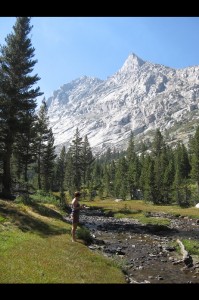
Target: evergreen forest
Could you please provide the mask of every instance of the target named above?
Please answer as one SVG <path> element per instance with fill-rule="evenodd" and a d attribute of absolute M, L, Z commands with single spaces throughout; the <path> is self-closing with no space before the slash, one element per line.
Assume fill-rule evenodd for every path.
<path fill-rule="evenodd" d="M 17 17 L 13 30 L 5 39 L 5 44 L 0 49 L 0 194 L 1 199 L 14 199 L 19 195 L 23 196 L 24 201 L 29 201 L 31 194 L 39 190 L 45 193 L 59 192 L 60 205 L 64 207 L 67 201 L 67 197 L 72 196 L 75 190 L 80 190 L 85 198 L 94 201 L 96 194 L 102 199 L 108 197 L 126 200 L 142 199 L 147 202 L 151 202 L 157 205 L 169 205 L 176 204 L 182 207 L 192 206 L 199 202 L 199 125 L 196 126 L 195 135 L 190 138 L 188 145 L 179 142 L 174 148 L 166 144 L 163 134 L 157 128 L 153 141 L 150 146 L 143 143 L 139 147 L 135 144 L 133 131 L 130 135 L 126 151 L 120 152 L 108 148 L 105 154 L 98 157 L 94 156 L 87 136 L 81 136 L 79 128 L 77 128 L 68 150 L 64 145 L 58 155 L 55 150 L 53 132 L 49 125 L 48 113 L 45 96 L 39 109 L 37 111 L 37 97 L 43 94 L 37 84 L 40 79 L 38 75 L 34 73 L 34 67 L 37 61 L 34 57 L 34 50 L 29 35 L 32 28 L 29 17 Z"/>

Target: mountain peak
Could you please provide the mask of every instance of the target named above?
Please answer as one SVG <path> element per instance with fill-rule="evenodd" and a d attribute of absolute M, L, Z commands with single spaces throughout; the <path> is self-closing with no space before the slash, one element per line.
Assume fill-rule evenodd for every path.
<path fill-rule="evenodd" d="M 64 144 L 67 150 L 75 133 L 75 128 L 79 128 L 82 137 L 87 136 L 93 152 L 100 155 L 105 152 L 108 148 L 120 150 L 126 150 L 131 130 L 138 142 L 147 139 L 151 140 L 153 133 L 158 128 L 162 131 L 167 130 L 168 139 L 170 144 L 174 144 L 178 140 L 188 141 L 188 135 L 186 131 L 190 123 L 192 127 L 191 135 L 194 129 L 192 125 L 199 119 L 199 85 L 198 68 L 189 68 L 176 71 L 168 67 L 142 60 L 132 52 L 128 57 L 119 71 L 106 80 L 94 79 L 84 76 L 63 86 L 53 96 L 48 103 L 48 115 L 55 139 L 55 145 L 59 152 Z"/>
<path fill-rule="evenodd" d="M 122 72 L 129 72 L 134 71 L 140 67 L 146 62 L 144 61 L 135 54 L 133 53 L 131 53 L 126 60 L 123 65 L 121 69 L 119 70 Z"/>
<path fill-rule="evenodd" d="M 128 57 L 126 61 L 127 62 L 133 64 L 131 63 L 139 65 L 140 66 L 146 62 L 144 61 L 140 58 L 134 53 L 131 53 Z"/>

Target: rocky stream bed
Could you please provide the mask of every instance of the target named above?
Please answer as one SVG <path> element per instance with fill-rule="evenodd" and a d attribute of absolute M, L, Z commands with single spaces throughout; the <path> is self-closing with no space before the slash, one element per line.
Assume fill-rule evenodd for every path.
<path fill-rule="evenodd" d="M 93 238 L 92 244 L 88 246 L 92 251 L 97 251 L 107 256 L 116 259 L 124 271 L 127 283 L 132 284 L 146 283 L 150 284 L 155 283 L 199 283 L 199 257 L 190 256 L 186 257 L 176 251 L 176 247 L 172 246 L 173 242 L 178 240 L 179 244 L 183 239 L 199 240 L 199 221 L 183 217 L 176 217 L 166 214 L 158 213 L 150 215 L 153 217 L 162 217 L 170 219 L 170 226 L 144 225 L 134 219 L 123 218 L 117 219 L 110 216 L 105 216 L 102 210 L 96 209 L 88 209 L 81 212 L 80 223 L 89 229 Z M 70 219 L 65 218 L 65 220 L 70 222 Z"/>

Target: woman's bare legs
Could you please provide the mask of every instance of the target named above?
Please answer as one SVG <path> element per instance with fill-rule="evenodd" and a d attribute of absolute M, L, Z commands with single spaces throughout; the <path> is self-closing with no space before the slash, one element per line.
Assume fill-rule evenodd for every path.
<path fill-rule="evenodd" d="M 75 234 L 77 227 L 77 223 L 73 223 L 75 224 L 72 224 L 72 231 L 71 229 L 72 241 L 75 242 L 76 241 Z"/>

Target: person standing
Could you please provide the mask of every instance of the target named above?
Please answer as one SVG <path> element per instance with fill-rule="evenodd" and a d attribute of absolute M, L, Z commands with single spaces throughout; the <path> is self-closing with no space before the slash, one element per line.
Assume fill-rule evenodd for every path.
<path fill-rule="evenodd" d="M 72 201 L 72 206 L 71 204 L 72 210 L 71 214 L 72 218 L 72 231 L 71 229 L 72 241 L 75 242 L 76 240 L 75 235 L 76 231 L 79 221 L 79 217 L 80 209 L 84 208 L 84 205 L 80 205 L 79 200 L 79 199 L 81 195 L 82 194 L 78 191 L 77 190 L 74 194 L 75 197 L 74 198 Z"/>

